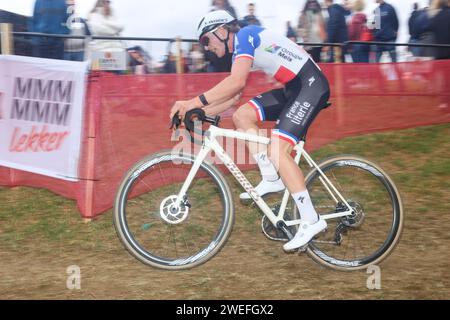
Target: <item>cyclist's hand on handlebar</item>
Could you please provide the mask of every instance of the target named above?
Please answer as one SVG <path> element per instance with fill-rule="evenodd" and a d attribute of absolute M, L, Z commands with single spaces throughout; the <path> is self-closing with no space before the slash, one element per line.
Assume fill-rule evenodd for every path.
<path fill-rule="evenodd" d="M 178 111 L 178 115 L 180 118 L 182 122 L 186 113 L 187 112 L 195 108 L 195 106 L 191 106 L 189 105 L 189 101 L 176 101 L 172 108 L 170 112 L 170 119 L 172 119 Z"/>

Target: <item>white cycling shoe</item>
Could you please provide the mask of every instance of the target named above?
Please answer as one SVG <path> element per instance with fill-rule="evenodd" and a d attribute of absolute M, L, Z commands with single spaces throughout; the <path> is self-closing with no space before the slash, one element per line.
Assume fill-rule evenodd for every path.
<path fill-rule="evenodd" d="M 278 180 L 271 182 L 263 179 L 258 185 L 255 189 L 258 194 L 262 197 L 270 193 L 274 193 L 278 192 L 283 191 L 285 190 L 285 186 L 280 177 Z M 251 200 L 251 198 L 249 194 L 245 192 L 240 194 L 240 200 Z"/>
<path fill-rule="evenodd" d="M 282 248 L 286 251 L 291 251 L 299 248 L 304 246 L 310 242 L 313 238 L 313 237 L 327 228 L 327 224 L 325 220 L 320 217 L 318 221 L 314 223 L 310 223 L 306 222 L 300 224 L 299 229 L 293 239 L 286 243 Z"/>

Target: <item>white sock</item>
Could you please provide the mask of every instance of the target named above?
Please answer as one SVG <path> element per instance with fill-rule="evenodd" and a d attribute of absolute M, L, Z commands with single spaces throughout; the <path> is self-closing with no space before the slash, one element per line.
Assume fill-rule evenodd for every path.
<path fill-rule="evenodd" d="M 319 217 L 313 206 L 310 196 L 308 191 L 306 189 L 306 191 L 293 194 L 292 195 L 300 212 L 301 220 L 311 223 L 316 223 L 319 219 Z"/>
<path fill-rule="evenodd" d="M 276 169 L 270 160 L 267 154 L 267 152 L 261 152 L 261 153 L 253 155 L 253 156 L 257 163 L 261 173 L 262 179 L 271 182 L 275 181 L 279 179 L 279 176 Z"/>

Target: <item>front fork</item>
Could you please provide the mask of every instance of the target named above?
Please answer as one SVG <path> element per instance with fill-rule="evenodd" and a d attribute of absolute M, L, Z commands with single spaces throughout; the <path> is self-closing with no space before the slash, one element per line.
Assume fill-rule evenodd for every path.
<path fill-rule="evenodd" d="M 176 202 L 174 203 L 174 207 L 179 208 L 182 202 L 184 204 L 188 201 L 187 196 L 187 192 L 190 186 L 196 175 L 198 170 L 210 151 L 211 151 L 211 146 L 207 145 L 203 145 L 195 159 L 194 163 L 179 193 L 178 193 Z"/>

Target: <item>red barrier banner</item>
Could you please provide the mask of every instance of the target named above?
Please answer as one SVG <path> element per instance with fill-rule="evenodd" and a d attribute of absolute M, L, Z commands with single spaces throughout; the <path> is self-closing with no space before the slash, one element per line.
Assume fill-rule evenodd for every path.
<path fill-rule="evenodd" d="M 82 151 L 79 170 L 81 178 L 80 182 L 70 182 L 0 167 L 0 184 L 8 186 L 29 186 L 47 188 L 63 196 L 76 200 L 83 218 L 92 218 L 111 208 L 114 196 L 121 178 L 131 165 L 146 155 L 176 146 L 178 142 L 170 140 L 172 133 L 169 129 L 169 111 L 175 100 L 190 98 L 207 90 L 216 83 L 225 78 L 228 74 L 200 74 L 168 75 L 160 74 L 136 76 L 95 73 L 90 76 L 85 111 L 84 135 L 82 141 Z M 450 60 L 399 63 L 375 64 L 322 64 L 321 67 L 330 81 L 332 93 L 330 100 L 333 106 L 321 112 L 309 131 L 306 147 L 310 151 L 344 137 L 368 133 L 450 122 Z M 276 86 L 263 73 L 255 72 L 250 77 L 240 103 L 245 103 L 251 98 Z M 232 116 L 234 110 L 229 110 L 222 115 L 221 127 L 233 129 Z M 261 127 L 271 129 L 275 123 L 263 123 Z M 242 165 L 245 170 L 249 165 Z"/>

